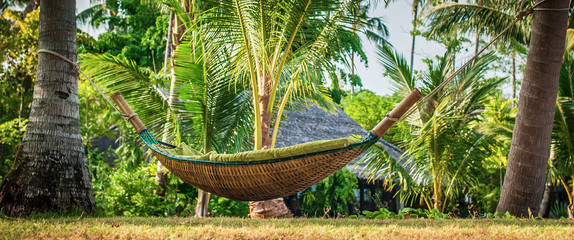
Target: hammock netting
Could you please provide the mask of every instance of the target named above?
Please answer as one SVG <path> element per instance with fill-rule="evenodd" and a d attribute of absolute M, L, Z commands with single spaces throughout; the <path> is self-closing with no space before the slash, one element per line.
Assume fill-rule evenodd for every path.
<path fill-rule="evenodd" d="M 265 150 L 251 151 L 234 154 L 180 155 L 195 152 L 187 150 L 185 145 L 176 147 L 156 140 L 146 128 L 139 134 L 144 143 L 167 169 L 187 183 L 208 192 L 231 199 L 245 201 L 257 201 L 266 200 L 293 195 L 317 183 L 345 166 L 377 141 L 379 139 L 370 132 L 361 140 L 348 138 L 300 144 L 284 148 Z"/>

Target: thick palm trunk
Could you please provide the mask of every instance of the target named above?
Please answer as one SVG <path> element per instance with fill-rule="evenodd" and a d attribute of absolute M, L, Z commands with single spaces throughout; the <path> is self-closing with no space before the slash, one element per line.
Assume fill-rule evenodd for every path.
<path fill-rule="evenodd" d="M 21 150 L 18 154 L 13 166 L 0 186 L 0 206 L 5 214 L 9 216 L 25 216 L 33 213 L 57 210 L 66 212 L 77 209 L 82 209 L 89 212 L 95 204 L 80 132 L 80 127 L 78 97 L 78 75 L 76 69 L 69 63 L 53 55 L 44 53 L 39 54 L 36 83 L 34 89 L 34 97 L 27 129 L 21 145 Z M 76 44 L 75 0 L 42 0 L 41 5 L 39 35 L 39 48 L 55 51 L 74 61 L 77 59 Z"/>
<path fill-rule="evenodd" d="M 535 11 L 531 36 L 530 50 L 528 55 L 524 78 L 519 98 L 519 104 L 504 184 L 502 189 L 501 198 L 497 208 L 498 213 L 508 211 L 513 215 L 522 217 L 529 216 L 529 211 L 536 215 L 539 209 L 544 188 L 546 168 L 550 151 L 551 134 L 555 112 L 555 104 L 558 88 L 558 81 L 563 54 L 568 15 L 568 11 Z M 541 8 L 556 9 L 568 8 L 569 0 L 551 0 L 540 5 Z"/>

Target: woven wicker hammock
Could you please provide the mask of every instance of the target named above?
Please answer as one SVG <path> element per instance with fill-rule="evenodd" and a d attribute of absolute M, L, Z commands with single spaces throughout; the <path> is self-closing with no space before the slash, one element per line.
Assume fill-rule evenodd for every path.
<path fill-rule="evenodd" d="M 116 93 L 112 97 L 122 112 L 129 116 L 129 120 L 136 129 L 146 146 L 150 148 L 158 159 L 167 169 L 187 183 L 200 189 L 230 199 L 245 201 L 262 201 L 295 194 L 317 183 L 345 166 L 377 141 L 421 96 L 420 92 L 416 89 L 406 98 L 361 141 L 341 148 L 332 149 L 280 158 L 252 161 L 219 161 L 199 160 L 170 154 L 161 150 L 167 148 L 174 148 L 175 146 L 157 141 L 148 131 L 120 94 Z"/>

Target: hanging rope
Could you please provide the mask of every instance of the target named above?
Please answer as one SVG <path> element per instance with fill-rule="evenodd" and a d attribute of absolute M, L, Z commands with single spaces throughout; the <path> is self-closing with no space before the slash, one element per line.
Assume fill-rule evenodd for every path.
<path fill-rule="evenodd" d="M 45 49 L 41 49 L 37 52 L 42 53 L 46 53 L 51 54 L 58 57 L 74 66 L 74 68 L 82 74 L 95 88 L 112 107 L 127 121 L 136 116 L 138 115 L 134 113 L 133 113 L 129 115 L 123 114 L 112 102 L 102 91 L 81 69 L 78 63 L 72 61 L 66 57 L 54 51 L 49 50 Z"/>
<path fill-rule="evenodd" d="M 547 8 L 538 8 L 538 6 L 549 0 L 543 0 L 521 11 L 516 15 L 514 20 L 502 31 L 493 39 L 479 51 L 469 60 L 465 64 L 459 68 L 444 81 L 423 98 L 398 120 L 401 121 L 405 119 L 413 113 L 435 95 L 446 85 L 451 82 L 454 78 L 475 60 L 489 47 L 496 41 L 500 38 L 512 27 L 519 21 L 523 20 L 527 16 L 531 14 L 535 11 L 567 11 L 570 9 L 568 8 L 553 9 Z M 522 0 L 519 8 L 522 8 L 526 0 Z"/>

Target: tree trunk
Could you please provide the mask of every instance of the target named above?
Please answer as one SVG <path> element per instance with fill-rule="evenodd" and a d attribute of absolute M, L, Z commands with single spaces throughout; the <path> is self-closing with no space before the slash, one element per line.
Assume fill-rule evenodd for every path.
<path fill-rule="evenodd" d="M 78 77 L 76 69 L 69 63 L 53 55 L 44 53 L 39 54 L 36 83 L 34 87 L 34 94 L 29 121 L 25 135 L 21 144 L 21 150 L 18 154 L 10 171 L 0 186 L 0 206 L 6 215 L 14 217 L 26 216 L 34 213 L 50 211 L 60 211 L 69 212 L 73 210 L 82 210 L 90 212 L 95 204 L 80 131 L 78 85 Z M 40 4 L 39 48 L 55 51 L 73 61 L 77 61 L 76 41 L 75 0 L 42 0 Z"/>
<path fill-rule="evenodd" d="M 474 54 L 477 55 L 479 50 L 480 36 L 480 27 L 477 27 L 476 31 L 475 40 L 475 45 Z M 481 6 L 482 4 L 482 0 L 479 0 L 477 3 L 478 6 Z"/>
<path fill-rule="evenodd" d="M 540 209 L 537 216 L 542 217 L 547 217 L 549 213 L 549 210 L 552 198 L 553 186 L 551 179 L 551 174 L 549 171 L 546 175 L 546 180 L 544 192 L 542 200 L 541 199 Z M 551 149 L 549 161 L 554 161 L 555 157 L 555 150 L 554 152 L 555 146 L 551 144 Z"/>
<path fill-rule="evenodd" d="M 262 149 L 267 149 L 271 148 L 272 142 L 270 131 L 272 112 L 268 111 L 269 102 L 270 101 L 271 81 L 270 74 L 261 71 L 259 74 L 261 79 L 265 79 L 259 87 L 260 95 L 259 101 L 261 112 L 261 127 Z M 254 219 L 265 218 L 284 218 L 293 217 L 282 198 L 278 198 L 276 199 L 261 201 L 255 201 L 249 202 L 250 211 L 249 216 Z"/>
<path fill-rule="evenodd" d="M 537 216 L 542 217 L 547 217 L 550 206 L 550 205 L 552 198 L 553 185 L 551 179 L 550 174 L 550 172 L 546 178 L 546 182 L 544 191 L 543 198 L 540 205 L 540 209 Z"/>
<path fill-rule="evenodd" d="M 165 52 L 163 69 L 164 73 L 168 70 L 169 65 L 169 61 L 174 51 L 173 36 L 173 32 L 175 17 L 173 12 L 170 12 L 170 18 L 168 26 L 167 40 Z M 155 182 L 159 185 L 159 189 L 155 191 L 159 197 L 163 199 L 167 188 L 167 175 L 164 170 L 162 163 L 158 160 L 156 168 L 157 169 L 155 178 Z M 176 79 L 173 67 L 169 68 L 171 75 L 170 89 L 167 101 L 168 105 L 172 108 L 174 99 L 173 95 L 175 94 L 175 85 Z M 169 125 L 165 125 L 163 130 L 162 139 L 163 142 L 168 142 Z M 166 121 L 170 123 L 171 114 L 168 112 L 166 116 Z"/>
<path fill-rule="evenodd" d="M 512 94 L 512 98 L 515 99 L 516 99 L 516 52 L 513 48 L 511 57 L 512 59 Z M 514 103 L 513 104 L 514 106 Z"/>
<path fill-rule="evenodd" d="M 22 18 L 22 19 L 26 19 L 28 13 L 29 13 L 37 9 L 39 5 L 39 0 L 29 0 L 26 5 L 26 6 L 22 12 L 21 14 Z"/>
<path fill-rule="evenodd" d="M 199 189 L 199 194 L 198 201 L 197 205 L 195 209 L 195 213 L 194 217 L 207 217 L 208 215 L 208 208 L 210 196 L 210 194 L 211 193 L 200 190 Z"/>
<path fill-rule="evenodd" d="M 550 150 L 550 144 L 558 87 L 558 82 L 564 47 L 568 15 L 568 11 L 535 11 L 531 36 L 530 49 L 527 60 L 523 83 L 520 93 L 518 110 L 508 162 L 504 184 L 502 189 L 500 201 L 497 208 L 498 212 L 509 212 L 515 216 L 528 217 L 530 212 L 537 216 L 544 188 L 545 176 Z M 555 9 L 568 8 L 569 0 L 552 0 L 541 4 L 540 8 Z"/>
<path fill-rule="evenodd" d="M 412 5 L 413 15 L 413 20 L 412 25 L 413 23 L 412 39 L 411 47 L 410 64 L 411 74 L 413 73 L 414 69 L 414 58 L 415 46 L 416 34 L 416 30 L 417 22 L 416 24 L 418 12 L 418 3 L 415 3 L 413 0 L 413 7 Z"/>

